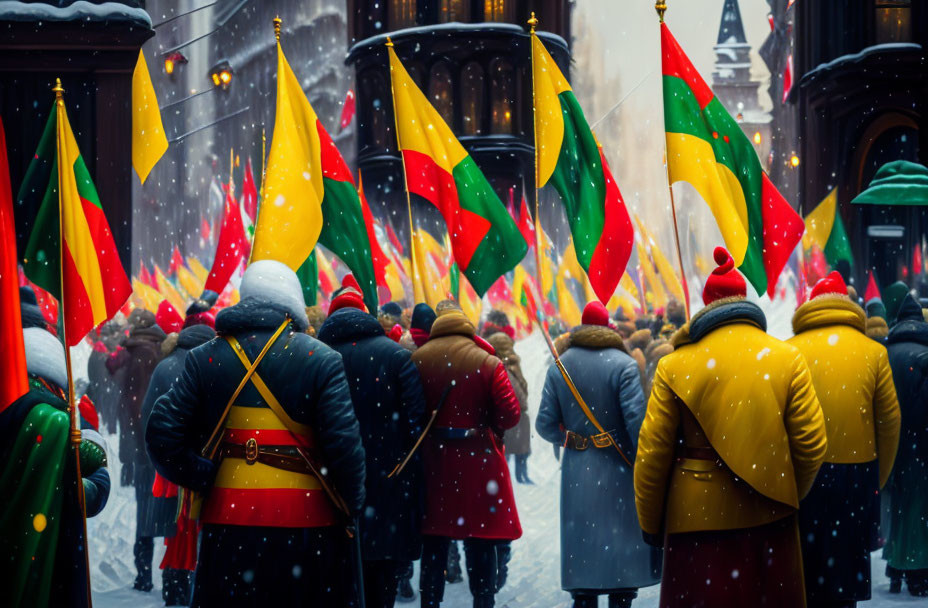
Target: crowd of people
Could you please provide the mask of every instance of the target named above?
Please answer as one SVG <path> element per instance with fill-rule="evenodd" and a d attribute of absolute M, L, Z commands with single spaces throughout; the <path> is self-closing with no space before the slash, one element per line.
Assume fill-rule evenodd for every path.
<path fill-rule="evenodd" d="M 453 300 L 406 309 L 392 302 L 371 316 L 356 281 L 348 274 L 326 309 L 305 306 L 299 281 L 289 268 L 272 260 L 252 263 L 241 280 L 241 302 L 219 311 L 211 292 L 191 304 L 184 319 L 139 308 L 104 325 L 94 337 L 80 409 L 84 434 L 80 463 L 89 518 L 103 510 L 111 487 L 99 428 L 119 434 L 120 485 L 133 487 L 136 495 L 135 590 L 151 592 L 155 538 L 166 538 L 162 591 L 166 605 L 274 605 L 353 606 L 361 592 L 369 608 L 419 600 L 424 608 L 441 606 L 446 584 L 467 580 L 475 608 L 490 608 L 506 583 L 513 542 L 523 535 L 512 482 L 530 484 L 531 431 L 552 445 L 561 465 L 560 524 L 561 584 L 578 608 L 593 607 L 605 595 L 611 608 L 629 607 L 641 588 L 661 583 L 661 607 L 746 605 L 846 607 L 871 597 L 870 553 L 882 546 L 892 591 L 928 596 L 928 324 L 919 302 L 902 283 L 885 289 L 882 297 L 863 303 L 836 272 L 819 281 L 793 317 L 793 338 L 784 342 L 767 335 L 765 313 L 746 297 L 746 283 L 722 248 L 703 292 L 704 307 L 688 321 L 680 303 L 631 319 L 594 301 L 584 307 L 581 325 L 563 330 L 553 341 L 559 360 L 550 364 L 542 387 L 528 383 L 515 348 L 515 332 L 505 312 L 491 310 L 476 327 Z M 33 435 L 3 442 L 7 459 L 43 473 L 20 442 L 67 439 L 66 375 L 63 350 L 26 287 L 21 294 L 30 393 L 5 417 L 8 437 L 28 423 Z M 40 605 L 78 594 L 87 571 L 76 544 L 81 518 L 76 495 L 59 500 L 57 556 L 13 590 L 24 598 L 41 588 Z M 50 481 L 21 501 L 51 501 L 57 485 Z M 12 548 L 13 555 L 24 555 L 52 537 L 39 535 Z M 76 463 L 46 463 L 60 480 Z M 528 394 L 541 390 L 539 411 L 528 412 Z M 0 488 L 14 488 L 7 466 Z"/>

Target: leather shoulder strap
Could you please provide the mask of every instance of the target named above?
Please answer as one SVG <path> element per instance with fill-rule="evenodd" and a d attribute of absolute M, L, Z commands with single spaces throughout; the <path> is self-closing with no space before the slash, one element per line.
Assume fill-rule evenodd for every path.
<path fill-rule="evenodd" d="M 311 432 L 311 428 L 292 419 L 283 408 L 279 401 L 263 380 L 259 374 L 255 371 L 251 375 L 250 379 L 261 396 L 273 412 L 280 420 L 292 433 L 304 437 L 308 436 Z M 247 370 L 251 369 L 253 364 L 250 360 L 240 344 L 234 336 L 225 336 L 226 340 Z"/>

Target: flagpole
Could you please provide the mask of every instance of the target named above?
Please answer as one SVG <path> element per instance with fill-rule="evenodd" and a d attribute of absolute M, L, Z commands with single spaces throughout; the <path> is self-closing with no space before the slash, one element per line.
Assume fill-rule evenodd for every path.
<path fill-rule="evenodd" d="M 666 140 L 665 142 L 665 157 L 664 161 L 666 174 L 668 179 L 668 188 L 670 197 L 674 234 L 674 239 L 680 273 L 681 284 L 684 294 L 684 305 L 687 320 L 690 320 L 690 312 L 689 291 L 683 264 L 676 209 L 672 185 L 669 172 L 669 164 L 666 158 Z M 655 5 L 655 9 L 658 15 L 660 24 L 664 24 L 664 14 L 668 8 L 665 0 L 656 0 Z"/>
<path fill-rule="evenodd" d="M 65 239 L 63 226 L 64 220 L 61 183 L 61 172 L 63 168 L 59 158 L 58 167 L 59 225 L 59 268 L 60 288 L 59 317 L 61 322 L 65 355 L 67 379 L 67 400 L 70 423 L 70 441 L 74 455 L 78 497 L 83 529 L 83 550 L 86 573 L 86 589 L 88 605 L 92 607 L 92 598 L 90 582 L 90 570 L 86 518 L 86 500 L 80 463 L 80 452 L 81 436 L 79 411 L 75 404 L 75 399 L 71 355 L 66 328 L 67 318 L 65 307 L 64 260 Z M 63 94 L 64 90 L 61 85 L 60 78 L 56 78 L 56 84 L 53 90 L 56 96 L 56 112 L 59 116 L 56 121 L 56 127 L 58 131 L 57 144 L 57 151 L 60 155 L 62 121 L 60 115 L 64 110 Z"/>
<path fill-rule="evenodd" d="M 394 123 L 398 150 L 400 154 L 400 158 L 403 169 L 404 187 L 406 194 L 409 227 L 410 249 L 410 264 L 412 272 L 413 292 L 413 296 L 414 304 L 418 304 L 417 297 L 417 289 L 422 292 L 422 302 L 426 301 L 424 288 L 421 284 L 421 276 L 417 262 L 413 217 L 411 205 L 411 198 L 408 186 L 408 178 L 405 163 L 402 157 L 402 150 L 399 137 L 399 128 L 396 107 L 396 101 L 392 75 L 392 72 L 390 76 L 391 90 L 391 101 L 393 105 L 393 109 Z M 395 47 L 389 35 L 385 44 L 389 48 Z"/>
<path fill-rule="evenodd" d="M 541 257 L 541 241 L 540 237 L 541 225 L 539 211 L 540 207 L 539 196 L 538 152 L 537 129 L 537 112 L 535 91 L 534 70 L 535 59 L 534 54 L 534 39 L 536 35 L 536 28 L 538 21 L 533 10 L 527 23 L 530 27 L 531 68 L 532 78 L 533 135 L 534 147 L 534 233 L 535 246 L 536 279 L 539 290 L 543 290 L 543 283 Z M 540 299 L 543 308 L 545 294 L 539 293 Z"/>

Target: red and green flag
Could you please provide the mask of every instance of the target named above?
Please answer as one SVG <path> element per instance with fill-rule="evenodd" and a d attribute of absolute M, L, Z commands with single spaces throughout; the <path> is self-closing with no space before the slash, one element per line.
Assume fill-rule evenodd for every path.
<path fill-rule="evenodd" d="M 516 266 L 526 254 L 527 246 L 512 218 L 486 178 L 442 118 L 414 82 L 394 52 L 392 44 L 388 43 L 398 144 L 402 154 L 408 191 L 424 198 L 438 208 L 444 218 L 451 241 L 455 262 L 481 297 L 498 278 Z"/>
<path fill-rule="evenodd" d="M 578 261 L 589 277 L 593 290 L 602 303 L 607 303 L 618 285 L 631 253 L 634 237 L 631 221 L 618 187 L 612 176 L 600 147 L 567 80 L 537 35 L 532 31 L 532 63 L 534 87 L 537 188 L 551 184 L 558 193 L 564 206 Z"/>
<path fill-rule="evenodd" d="M 28 278 L 61 301 L 66 346 L 74 346 L 95 327 L 113 316 L 132 293 L 131 284 L 122 266 L 115 243 L 94 185 L 70 126 L 63 100 L 58 97 L 18 194 L 19 204 L 27 208 L 37 205 L 39 209 L 27 246 L 23 265 Z"/>
<path fill-rule="evenodd" d="M 829 266 L 835 268 L 839 260 L 843 260 L 853 266 L 853 256 L 849 240 L 837 205 L 837 188 L 834 188 L 805 218 L 805 234 L 803 238 L 803 248 L 808 251 L 816 246 L 823 252 Z"/>
<path fill-rule="evenodd" d="M 682 181 L 690 183 L 710 207 L 726 245 L 739 269 L 760 294 L 766 292 L 772 296 L 780 273 L 802 236 L 804 225 L 802 219 L 776 189 L 762 169 L 752 143 L 702 78 L 683 51 L 665 23 L 661 23 L 663 97 L 668 171 L 671 184 Z"/>

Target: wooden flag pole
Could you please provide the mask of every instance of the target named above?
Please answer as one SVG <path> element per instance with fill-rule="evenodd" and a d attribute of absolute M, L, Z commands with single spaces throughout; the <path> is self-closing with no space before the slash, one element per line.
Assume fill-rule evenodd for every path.
<path fill-rule="evenodd" d="M 391 89 L 391 102 L 393 106 L 394 125 L 398 150 L 400 154 L 400 160 L 403 168 L 404 186 L 406 196 L 409 227 L 410 251 L 410 263 L 413 287 L 413 296 L 414 304 L 426 301 L 420 270 L 417 263 L 415 236 L 415 228 L 411 205 L 411 198 L 408 186 L 408 178 L 405 163 L 402 157 L 402 150 L 399 135 L 399 128 L 396 107 L 396 97 L 391 73 L 390 77 Z M 392 49 L 394 45 L 388 35 L 385 46 Z"/>
<path fill-rule="evenodd" d="M 62 121 L 60 116 L 64 111 L 63 90 L 60 79 L 56 77 L 56 84 L 53 90 L 56 96 L 56 111 L 59 115 L 56 121 L 57 137 L 57 153 L 59 157 L 57 165 L 58 175 L 59 217 L 59 262 L 60 288 L 59 315 L 61 322 L 67 374 L 67 400 L 70 423 L 70 441 L 75 461 L 76 483 L 83 530 L 83 550 L 86 573 L 86 589 L 88 605 L 92 607 L 92 600 L 86 517 L 86 500 L 80 463 L 80 446 L 81 442 L 80 415 L 76 405 L 71 356 L 66 327 L 67 317 L 65 308 L 64 259 L 65 238 L 63 225 L 64 219 L 61 184 L 61 172 L 65 166 L 61 161 L 61 137 Z"/>
<path fill-rule="evenodd" d="M 687 321 L 691 318 L 690 312 L 689 291 L 684 269 L 677 219 L 676 209 L 673 191 L 669 171 L 669 163 L 666 158 L 666 140 L 665 142 L 665 160 L 664 158 L 665 169 L 668 179 L 668 186 L 670 197 L 674 234 L 674 238 L 682 286 L 684 294 L 684 304 Z M 664 24 L 664 15 L 667 9 L 667 5 L 665 0 L 656 0 L 655 5 L 655 9 L 658 15 L 660 24 Z"/>

